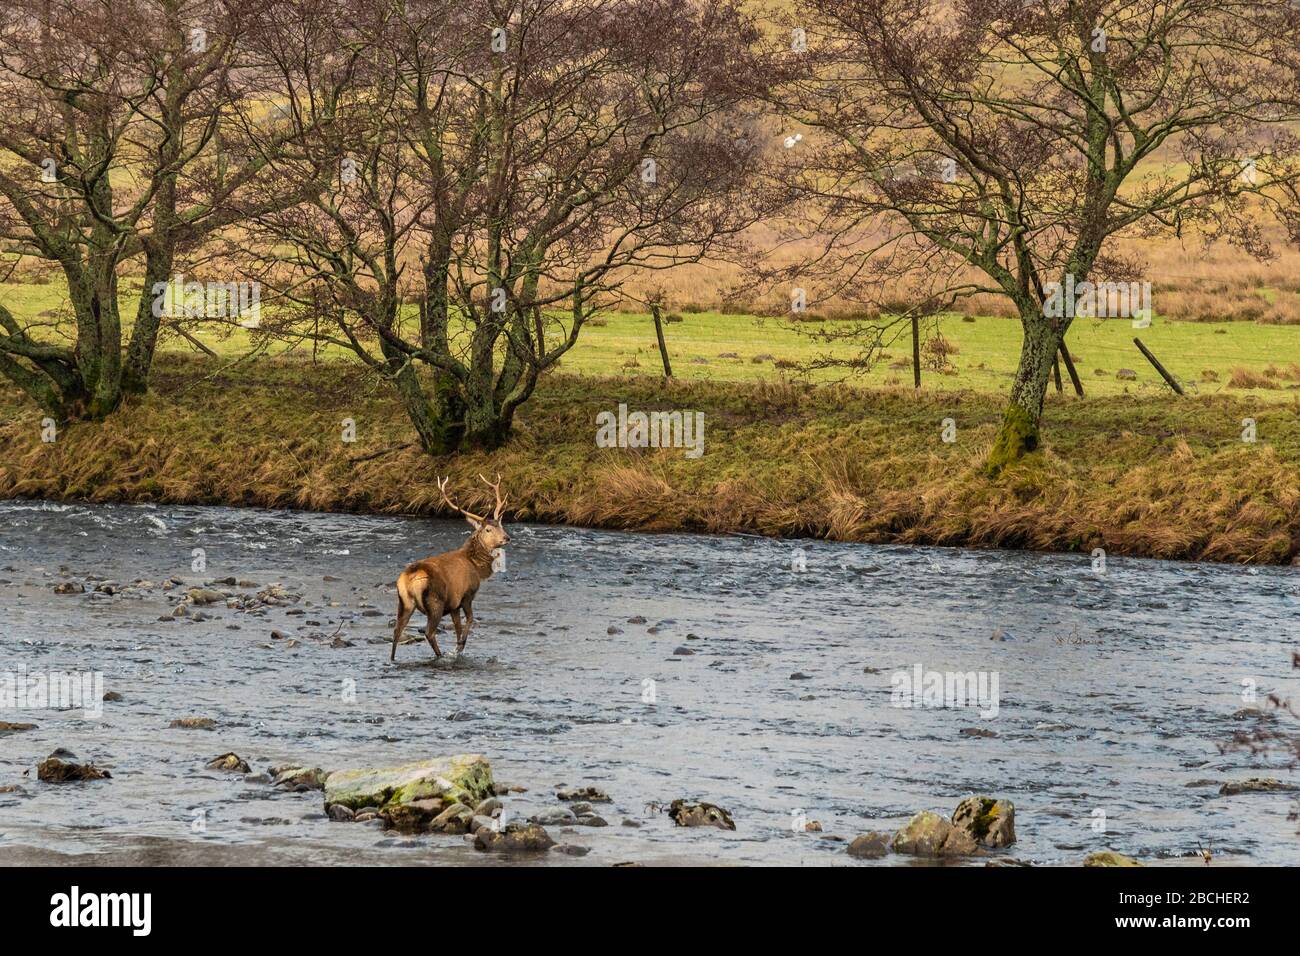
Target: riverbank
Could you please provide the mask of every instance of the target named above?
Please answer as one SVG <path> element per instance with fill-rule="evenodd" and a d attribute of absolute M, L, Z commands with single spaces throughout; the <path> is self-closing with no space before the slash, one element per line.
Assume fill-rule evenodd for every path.
<path fill-rule="evenodd" d="M 1300 401 L 1262 403 L 1247 396 L 1050 398 L 1045 417 L 1047 447 L 994 482 L 978 471 L 1002 413 L 1000 397 L 975 393 L 699 382 L 550 375 L 520 415 L 515 439 L 502 451 L 432 459 L 422 455 L 390 389 L 351 364 L 280 358 L 244 368 L 171 354 L 159 356 L 154 393 L 101 425 L 75 425 L 42 442 L 41 413 L 7 385 L 0 386 L 0 497 L 250 506 L 367 513 L 442 515 L 435 478 L 445 473 L 467 507 L 486 500 L 476 474 L 501 472 L 512 519 L 628 530 L 730 532 L 862 542 L 951 545 L 1075 552 L 1265 564 L 1290 563 L 1300 552 Z M 633 411 L 676 410 L 704 413 L 704 455 L 689 458 L 684 449 L 598 448 L 596 415 L 624 403 Z M 1255 442 L 1243 441 L 1243 419 L 1254 419 Z"/>

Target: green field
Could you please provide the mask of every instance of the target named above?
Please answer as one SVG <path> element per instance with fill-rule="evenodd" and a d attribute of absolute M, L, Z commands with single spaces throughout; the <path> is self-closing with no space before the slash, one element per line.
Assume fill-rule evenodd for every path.
<path fill-rule="evenodd" d="M 1213 394 L 1223 389 L 1265 400 L 1290 400 L 1300 383 L 1300 325 L 1267 325 L 1251 322 L 1184 322 L 1167 320 L 1157 314 L 1150 328 L 1135 332 L 1127 319 L 1076 319 L 1067 338 L 1087 395 L 1149 394 L 1169 390 L 1132 342 L 1137 334 L 1191 394 Z M 869 371 L 840 368 L 804 370 L 804 366 L 826 356 L 849 358 L 855 353 L 849 344 L 818 341 L 817 332 L 847 326 L 836 322 L 793 322 L 788 319 L 702 312 L 681 314 L 681 321 L 665 324 L 674 377 L 695 381 L 776 382 L 784 380 L 841 381 L 860 386 L 911 384 L 910 335 L 906 330 Z M 1014 318 L 947 316 L 932 324 L 956 349 L 945 372 L 925 368 L 922 386 L 935 390 L 968 390 L 1000 394 L 1006 391 L 1015 367 L 1020 341 L 1020 325 Z M 560 361 L 564 372 L 588 375 L 662 375 L 650 316 L 610 311 L 585 328 L 576 348 Z M 0 301 L 20 319 L 57 317 L 65 302 L 60 284 L 0 284 Z M 251 348 L 250 333 L 237 329 L 230 333 L 199 329 L 195 337 L 232 359 Z M 1274 387 L 1246 389 L 1228 385 L 1235 367 L 1262 374 Z M 123 320 L 129 322 L 139 290 L 137 285 L 123 292 Z M 162 345 L 163 350 L 193 352 L 193 345 L 173 335 Z M 272 354 L 311 346 L 276 342 L 268 351 Z M 319 351 L 326 357 L 347 356 L 343 351 L 328 346 Z M 1118 380 L 1119 369 L 1133 370 L 1137 380 Z"/>

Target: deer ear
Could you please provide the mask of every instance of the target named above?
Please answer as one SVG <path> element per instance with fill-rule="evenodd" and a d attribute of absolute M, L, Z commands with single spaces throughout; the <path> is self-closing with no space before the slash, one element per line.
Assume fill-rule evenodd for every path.
<path fill-rule="evenodd" d="M 466 515 L 466 521 L 476 532 L 482 528 L 482 523 L 470 516 Z"/>

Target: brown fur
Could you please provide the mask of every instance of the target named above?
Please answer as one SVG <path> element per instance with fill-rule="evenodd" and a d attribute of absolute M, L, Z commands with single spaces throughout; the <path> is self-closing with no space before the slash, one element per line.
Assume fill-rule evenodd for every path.
<path fill-rule="evenodd" d="M 504 503 L 498 493 L 497 512 L 491 520 L 459 509 L 475 530 L 459 549 L 412 563 L 397 578 L 398 609 L 389 660 L 395 660 L 396 649 L 407 622 L 417 608 L 426 615 L 426 638 L 437 657 L 443 656 L 436 638 L 437 624 L 445 614 L 451 616 L 457 639 L 457 654 L 462 653 L 474 621 L 472 603 L 481 584 L 493 574 L 493 552 L 508 543 L 510 539 L 499 519 Z M 462 630 L 461 611 L 466 615 Z M 441 482 L 440 487 L 445 493 L 445 482 Z"/>

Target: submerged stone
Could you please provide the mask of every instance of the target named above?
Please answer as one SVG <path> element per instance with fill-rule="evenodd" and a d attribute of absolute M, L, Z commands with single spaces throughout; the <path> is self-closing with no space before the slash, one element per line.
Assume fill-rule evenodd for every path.
<path fill-rule="evenodd" d="M 169 728 L 180 729 L 192 729 L 211 730 L 216 728 L 216 721 L 210 717 L 192 716 L 191 717 L 179 718 L 170 722 Z"/>
<path fill-rule="evenodd" d="M 1283 782 L 1273 778 L 1252 778 L 1242 781 L 1231 781 L 1223 784 L 1219 791 L 1220 795 L 1234 795 L 1255 792 L 1292 792 L 1300 789 L 1296 785 Z"/>
<path fill-rule="evenodd" d="M 586 786 L 588 787 L 565 788 L 559 789 L 556 794 L 557 798 L 564 801 L 610 802 L 611 798 L 603 791 L 596 787 Z"/>

